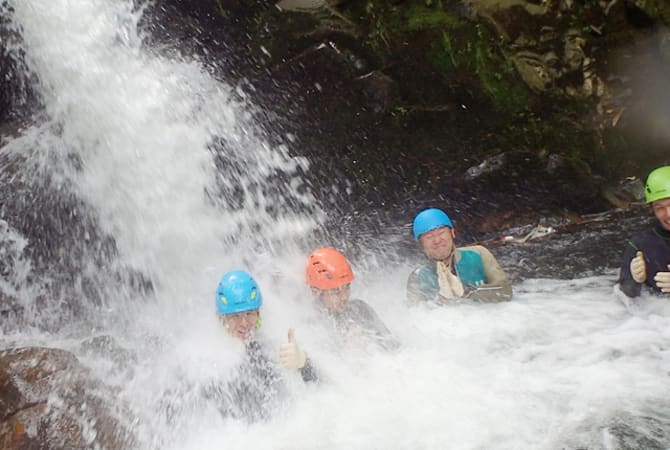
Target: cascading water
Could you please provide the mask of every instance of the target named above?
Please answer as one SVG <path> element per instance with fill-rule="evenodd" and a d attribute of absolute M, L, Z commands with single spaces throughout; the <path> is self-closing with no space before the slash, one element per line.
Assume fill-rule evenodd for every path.
<path fill-rule="evenodd" d="M 387 264 L 370 249 L 357 260 L 354 294 L 368 300 L 403 344 L 399 352 L 383 353 L 335 342 L 308 302 L 302 284 L 302 260 L 309 249 L 300 247 L 300 240 L 319 224 L 321 213 L 296 173 L 305 163 L 289 156 L 286 147 L 269 145 L 240 93 L 212 77 L 199 61 L 165 57 L 143 46 L 137 24 L 143 12 L 130 0 L 14 0 L 3 8 L 20 37 L 24 63 L 38 81 L 36 87 L 42 107 L 33 122 L 1 148 L 4 177 L 15 190 L 3 195 L 5 207 L 16 211 L 3 229 L 3 292 L 14 297 L 25 320 L 16 326 L 3 326 L 2 346 L 45 345 L 71 350 L 119 393 L 107 401 L 123 406 L 125 420 L 136 436 L 138 448 L 185 449 L 234 448 L 662 448 L 670 446 L 670 401 L 666 398 L 670 371 L 670 304 L 662 299 L 644 298 L 635 304 L 623 303 L 613 289 L 615 263 L 595 276 L 573 280 L 531 279 L 515 284 L 515 299 L 509 303 L 409 309 L 404 305 L 404 283 L 411 264 Z M 273 349 L 280 345 L 290 325 L 322 375 L 319 383 L 304 385 L 295 374 L 286 373 L 286 393 L 269 420 L 251 424 L 221 417 L 214 402 L 201 401 L 198 391 L 213 381 L 224 381 L 240 357 L 240 349 L 229 340 L 213 316 L 213 291 L 220 274 L 231 268 L 247 268 L 258 278 L 264 295 L 262 332 Z M 81 340 L 100 335 L 111 336 L 130 356 L 121 361 L 82 349 Z M 519 263 L 513 255 L 506 255 L 505 264 Z"/>

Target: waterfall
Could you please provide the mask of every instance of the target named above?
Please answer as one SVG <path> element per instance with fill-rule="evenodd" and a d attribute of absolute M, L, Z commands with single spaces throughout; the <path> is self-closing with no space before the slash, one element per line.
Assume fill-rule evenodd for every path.
<path fill-rule="evenodd" d="M 403 345 L 397 352 L 381 352 L 336 340 L 313 306 L 302 281 L 307 235 L 322 226 L 324 213 L 299 174 L 310 168 L 288 137 L 268 134 L 246 92 L 217 78 L 216 71 L 189 54 L 179 56 L 148 45 L 139 23 L 146 11 L 140 2 L 128 0 L 7 0 L 0 9 L 15 43 L 7 44 L 35 98 L 21 125 L 0 140 L 2 220 L 0 224 L 0 289 L 12 314 L 3 314 L 1 346 L 45 345 L 69 350 L 117 393 L 106 401 L 118 407 L 142 449 L 299 448 L 469 449 L 486 448 L 649 448 L 670 442 L 670 404 L 668 400 L 670 305 L 664 298 L 643 297 L 636 302 L 624 301 L 614 287 L 616 261 L 598 273 L 567 280 L 546 268 L 546 276 L 516 283 L 514 301 L 501 304 L 462 303 L 447 306 L 408 308 L 404 302 L 405 281 L 415 261 L 390 264 L 371 247 L 354 266 L 353 294 L 369 302 Z M 318 369 L 321 381 L 306 386 L 295 373 L 285 373 L 286 395 L 269 420 L 251 424 L 222 418 L 212 403 L 197 403 L 198 391 L 213 380 L 224 380 L 241 356 L 214 317 L 213 293 L 220 275 L 233 268 L 249 269 L 258 280 L 264 297 L 262 331 L 272 352 L 285 342 L 289 326 Z M 119 359 L 81 349 L 82 340 L 107 335 L 130 356 Z M 389 223 L 388 237 L 377 230 L 361 230 L 378 244 L 408 233 Z M 534 255 L 512 256 L 506 262 L 519 270 L 535 264 Z M 569 239 L 555 236 L 554 246 L 579 258 Z"/>
<path fill-rule="evenodd" d="M 128 285 L 149 287 L 158 299 L 167 291 L 172 298 L 190 295 L 197 284 L 209 292 L 223 270 L 259 263 L 261 255 L 292 247 L 290 243 L 315 226 L 318 215 L 313 199 L 295 172 L 308 168 L 305 159 L 290 156 L 286 144 L 270 145 L 260 125 L 251 120 L 253 110 L 242 91 L 216 79 L 205 66 L 192 57 L 165 56 L 145 46 L 137 25 L 145 9 L 132 1 L 16 1 L 4 7 L 13 31 L 20 36 L 20 51 L 41 103 L 32 123 L 1 149 L 4 161 L 21 161 L 11 184 L 33 198 L 28 204 L 14 199 L 17 216 L 36 215 L 43 224 L 33 237 L 36 257 L 47 262 L 51 296 L 73 280 L 89 289 L 59 294 L 76 298 L 72 303 L 96 302 L 113 309 L 136 291 L 122 293 Z M 118 278 L 125 278 L 127 286 L 119 286 Z M 63 276 L 64 267 L 71 275 Z"/>

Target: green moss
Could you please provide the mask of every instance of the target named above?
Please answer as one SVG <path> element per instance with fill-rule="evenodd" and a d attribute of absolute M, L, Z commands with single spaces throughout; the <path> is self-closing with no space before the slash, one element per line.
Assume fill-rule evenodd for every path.
<path fill-rule="evenodd" d="M 578 120 L 579 115 L 566 104 L 566 110 L 571 110 L 570 114 L 557 112 L 540 117 L 532 112 L 524 112 L 515 115 L 513 120 L 503 124 L 495 135 L 495 139 L 498 145 L 511 148 L 525 148 L 536 149 L 538 157 L 544 159 L 553 154 L 560 154 L 566 171 L 573 172 L 581 177 L 593 178 L 590 169 L 594 164 L 600 166 L 601 171 L 607 169 L 597 162 L 602 161 L 602 149 L 598 135 L 591 129 Z"/>
<path fill-rule="evenodd" d="M 419 5 L 414 5 L 407 10 L 407 30 L 411 31 L 431 29 L 432 28 L 448 28 L 453 29 L 461 26 L 461 21 L 440 8 L 430 8 Z"/>
<path fill-rule="evenodd" d="M 459 17 L 445 9 L 440 2 L 421 0 L 409 0 L 397 6 L 378 0 L 367 0 L 362 6 L 362 13 L 368 28 L 368 43 L 376 52 L 384 54 L 400 43 L 412 43 L 418 52 L 422 52 L 426 61 L 444 75 L 445 79 L 455 76 L 462 80 L 474 79 L 478 80 L 485 95 L 489 97 L 493 106 L 497 111 L 514 113 L 527 108 L 532 95 L 518 76 L 514 67 L 505 57 L 498 39 L 481 26 Z"/>
<path fill-rule="evenodd" d="M 524 110 L 528 107 L 532 95 L 518 77 L 515 69 L 502 52 L 500 45 L 488 37 L 483 28 L 479 24 L 468 27 L 462 27 L 457 31 L 452 27 L 445 27 L 426 54 L 428 61 L 438 70 L 448 73 L 458 70 L 468 71 L 475 74 L 479 81 L 484 92 L 490 99 L 495 109 L 512 113 Z"/>
<path fill-rule="evenodd" d="M 516 70 L 504 57 L 500 50 L 496 51 L 486 37 L 481 27 L 477 24 L 477 40 L 473 43 L 474 63 L 474 69 L 478 76 L 484 90 L 488 94 L 496 110 L 504 110 L 512 112 L 520 111 L 527 108 L 530 99 L 528 90 L 525 86 L 517 77 Z"/>
<path fill-rule="evenodd" d="M 448 32 L 444 31 L 443 30 L 441 39 L 429 47 L 426 53 L 426 59 L 433 67 L 446 74 L 452 72 L 462 64 L 463 55 L 456 50 L 452 44 L 451 38 Z"/>
<path fill-rule="evenodd" d="M 216 7 L 218 13 L 223 17 L 228 17 L 228 13 L 221 3 L 221 0 L 214 0 L 214 3 Z"/>
<path fill-rule="evenodd" d="M 388 25 L 389 19 L 386 6 L 384 3 L 372 0 L 369 0 L 365 5 L 365 12 L 368 24 L 369 24 L 368 39 L 368 43 L 375 49 L 388 49 L 390 42 L 390 36 L 391 32 Z"/>

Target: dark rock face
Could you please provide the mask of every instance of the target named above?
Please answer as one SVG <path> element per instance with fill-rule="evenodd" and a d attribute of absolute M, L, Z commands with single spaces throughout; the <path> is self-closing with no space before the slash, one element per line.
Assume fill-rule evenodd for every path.
<path fill-rule="evenodd" d="M 603 195 L 625 175 L 644 176 L 649 168 L 663 163 L 659 138 L 653 144 L 645 134 L 646 152 L 633 151 L 643 99 L 631 94 L 636 79 L 618 63 L 629 54 L 638 53 L 644 43 L 664 41 L 654 30 L 663 28 L 665 13 L 655 4 L 558 2 L 422 2 L 281 2 L 277 8 L 269 2 L 255 2 L 242 9 L 235 1 L 216 2 L 163 0 L 148 14 L 161 24 L 180 23 L 176 30 L 154 28 L 154 39 L 168 41 L 176 34 L 229 81 L 242 86 L 263 111 L 259 119 L 277 140 L 287 133 L 296 137 L 290 148 L 313 163 L 305 178 L 334 218 L 377 209 L 396 210 L 395 220 L 404 220 L 425 204 L 445 204 L 464 213 L 464 219 L 475 224 L 479 220 L 471 207 L 479 204 L 502 218 L 510 210 L 555 214 L 565 209 L 581 215 L 609 209 L 612 196 Z M 497 157 L 505 159 L 478 177 L 468 176 L 468 170 Z M 646 64 L 654 74 L 666 69 Z"/>
<path fill-rule="evenodd" d="M 51 448 L 84 449 L 96 448 L 109 449 L 126 449 L 132 447 L 133 440 L 125 427 L 118 419 L 117 413 L 105 402 L 113 397 L 100 383 L 92 379 L 88 370 L 81 366 L 75 356 L 63 350 L 31 347 L 0 351 L 0 447 L 8 449 L 36 449 Z"/>
<path fill-rule="evenodd" d="M 30 177 L 31 166 L 20 156 L 4 153 L 0 155 L 0 218 L 4 226 L 19 234 L 27 243 L 19 249 L 14 246 L 6 230 L 0 230 L 0 252 L 3 256 L 3 261 L 0 265 L 3 275 L 17 288 L 33 286 L 49 298 L 49 304 L 60 304 L 62 314 L 40 316 L 40 298 L 32 299 L 31 314 L 24 314 L 26 306 L 17 301 L 9 302 L 0 309 L 0 314 L 8 319 L 0 324 L 0 328 L 6 330 L 27 318 L 46 328 L 56 329 L 63 323 L 75 317 L 85 315 L 87 309 L 101 306 L 104 300 L 99 290 L 99 274 L 111 273 L 110 263 L 116 255 L 116 245 L 112 238 L 99 232 L 98 223 L 87 213 L 87 208 L 64 183 L 57 190 L 47 177 Z M 151 291 L 151 285 L 138 274 L 118 273 L 118 281 L 141 290 Z M 21 268 L 17 268 L 11 263 L 20 260 L 30 261 L 32 273 L 19 275 Z M 40 274 L 48 275 L 48 281 L 44 282 Z M 91 264 L 97 269 L 92 271 L 87 269 Z"/>
<path fill-rule="evenodd" d="M 4 13 L 8 7 L 0 1 L 0 136 L 8 131 L 6 124 L 23 120 L 28 117 L 33 107 L 37 104 L 38 100 L 32 86 L 35 79 L 26 69 L 21 51 L 17 50 L 20 39 L 16 31 L 10 29 L 8 21 Z"/>
<path fill-rule="evenodd" d="M 433 198 L 449 198 L 456 207 L 468 208 L 454 192 L 489 192 L 488 178 L 508 181 L 509 196 L 526 208 L 572 209 L 587 214 L 611 206 L 600 191 L 632 170 L 640 177 L 659 162 L 664 137 L 634 132 L 650 122 L 643 109 L 653 92 L 639 99 L 630 91 L 650 85 L 643 80 L 666 79 L 648 72 L 634 78 L 618 63 L 647 43 L 648 71 L 657 74 L 667 69 L 670 58 L 651 58 L 663 54 L 668 12 L 663 2 L 508 2 L 362 2 L 276 2 L 262 1 L 161 0 L 150 4 L 142 26 L 149 31 L 147 45 L 198 58 L 217 76 L 246 91 L 260 107 L 259 119 L 272 138 L 283 142 L 285 134 L 295 135 L 291 150 L 312 160 L 312 171 L 304 175 L 331 212 L 346 214 L 365 208 L 407 204 L 408 198 L 418 205 Z M 516 186 L 525 184 L 508 173 L 509 165 L 499 165 L 498 176 L 467 177 L 466 170 L 509 151 L 522 151 L 535 167 L 543 168 L 535 183 L 539 192 L 557 192 L 552 199 L 516 191 Z M 15 115 L 30 94 L 19 55 L 3 50 L 1 102 L 7 114 Z M 548 155 L 557 155 L 565 170 L 547 171 Z M 349 192 L 348 198 L 331 200 L 333 184 L 339 192 Z M 659 107 L 653 111 L 660 124 L 667 111 Z M 629 149 L 641 145 L 649 149 L 641 155 Z M 18 40 L 14 32 L 4 29 L 4 34 Z M 0 123 L 13 117 L 0 117 Z"/>

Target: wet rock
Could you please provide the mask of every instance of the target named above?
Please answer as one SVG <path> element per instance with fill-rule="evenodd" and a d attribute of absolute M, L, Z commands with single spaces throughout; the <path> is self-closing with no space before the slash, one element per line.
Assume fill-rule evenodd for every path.
<path fill-rule="evenodd" d="M 544 56 L 530 51 L 520 51 L 513 56 L 512 60 L 519 74 L 526 84 L 533 90 L 537 92 L 542 92 L 548 90 L 553 84 L 553 77 L 550 69 L 545 62 Z"/>
<path fill-rule="evenodd" d="M 660 32 L 659 45 L 659 52 L 662 59 L 665 63 L 670 63 L 670 29 L 665 29 Z"/>
<path fill-rule="evenodd" d="M 380 71 L 374 71 L 359 77 L 354 80 L 354 84 L 358 86 L 362 93 L 367 107 L 377 114 L 381 114 L 389 112 L 397 103 L 399 96 L 397 84 L 392 78 Z"/>
<path fill-rule="evenodd" d="M 100 335 L 84 340 L 80 345 L 81 352 L 85 355 L 96 356 L 100 356 L 113 362 L 118 368 L 127 367 L 129 363 L 137 362 L 137 358 L 136 354 L 122 347 L 112 336 L 106 335 Z"/>
<path fill-rule="evenodd" d="M 281 9 L 289 11 L 297 11 L 312 10 L 326 7 L 329 3 L 325 0 L 280 0 L 276 5 Z"/>
<path fill-rule="evenodd" d="M 60 448 L 65 449 L 124 449 L 132 447 L 133 439 L 126 426 L 118 417 L 118 412 L 106 402 L 114 398 L 114 405 L 119 401 L 79 363 L 75 356 L 64 350 L 34 347 L 27 347 L 0 351 L 0 447 L 10 449 Z"/>
<path fill-rule="evenodd" d="M 0 332 L 7 333 L 19 329 L 24 323 L 25 308 L 16 298 L 0 290 Z"/>
<path fill-rule="evenodd" d="M 636 177 L 631 177 L 620 182 L 603 188 L 603 195 L 614 207 L 621 208 L 626 208 L 635 203 L 644 203 L 644 184 L 642 180 Z"/>
<path fill-rule="evenodd" d="M 627 0 L 622 3 L 624 3 L 628 13 L 638 26 L 647 26 L 654 23 L 654 21 L 659 19 L 667 25 L 670 25 L 670 5 L 667 1 L 661 0 Z"/>
<path fill-rule="evenodd" d="M 10 29 L 6 15 L 2 14 L 7 6 L 0 4 L 0 136 L 6 123 L 19 121 L 26 118 L 30 113 L 31 108 L 37 104 L 37 97 L 32 86 L 36 78 L 28 71 L 24 61 L 22 52 L 16 49 L 20 38 L 16 32 Z"/>
<path fill-rule="evenodd" d="M 501 169 L 506 161 L 506 154 L 503 153 L 498 155 L 488 158 L 481 163 L 477 166 L 470 167 L 466 172 L 466 179 L 473 179 L 478 177 L 484 174 L 493 172 Z"/>
<path fill-rule="evenodd" d="M 0 152 L 0 222 L 7 227 L 4 234 L 0 233 L 0 273 L 10 280 L 15 290 L 30 289 L 36 292 L 41 292 L 49 298 L 51 307 L 60 307 L 60 314 L 39 314 L 43 310 L 38 305 L 39 296 L 35 294 L 25 300 L 26 304 L 18 307 L 14 304 L 3 309 L 8 316 L 30 318 L 34 325 L 44 328 L 57 329 L 66 321 L 76 317 L 84 317 L 89 309 L 103 306 L 104 296 L 100 294 L 101 278 L 103 283 L 117 282 L 141 294 L 149 294 L 153 288 L 151 282 L 144 274 L 128 269 L 115 270 L 110 267 L 117 254 L 116 243 L 110 236 L 102 233 L 88 206 L 78 198 L 69 182 L 61 182 L 56 190 L 49 176 L 37 177 L 32 176 L 30 163 L 23 156 L 9 152 Z M 25 309 L 34 312 L 30 317 L 21 314 Z"/>

